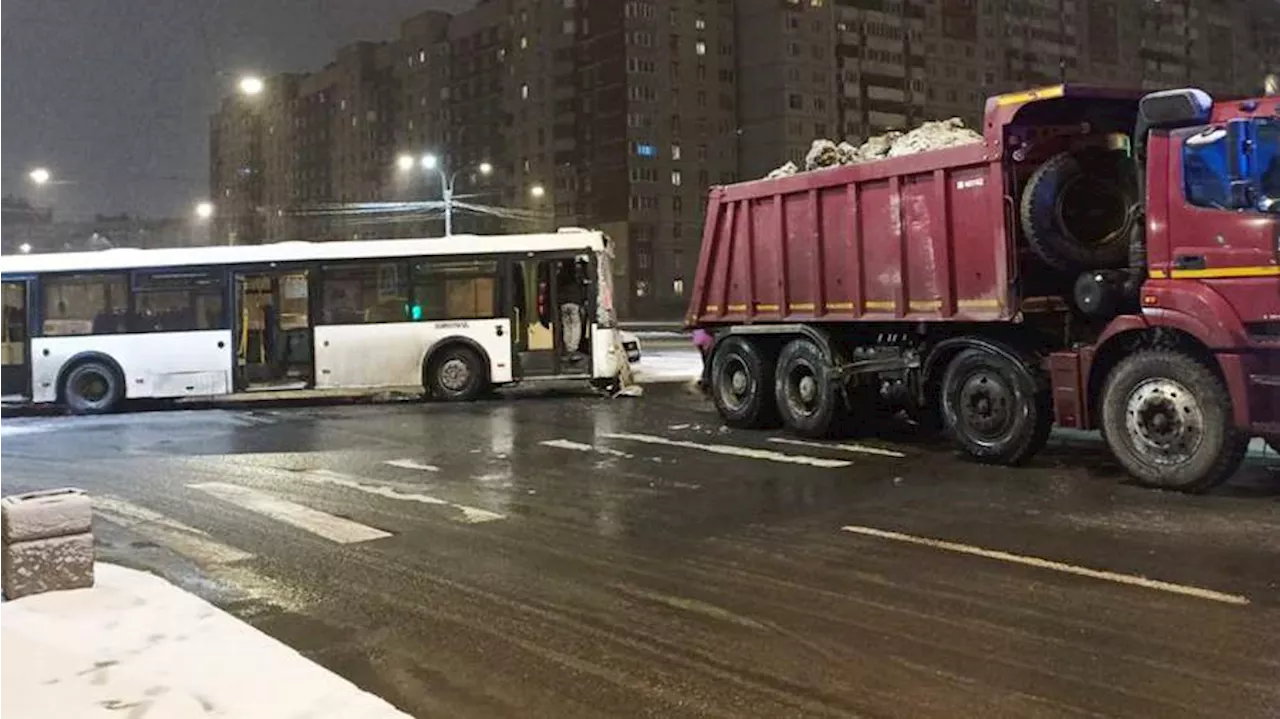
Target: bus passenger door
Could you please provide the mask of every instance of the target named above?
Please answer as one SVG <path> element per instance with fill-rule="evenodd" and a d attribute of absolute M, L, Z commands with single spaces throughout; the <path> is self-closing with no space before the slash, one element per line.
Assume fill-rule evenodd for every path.
<path fill-rule="evenodd" d="M 518 377 L 554 376 L 559 373 L 557 346 L 559 321 L 552 310 L 555 306 L 555 283 L 548 281 L 555 261 L 546 259 L 523 259 L 511 261 L 509 276 L 510 313 L 514 359 Z"/>
<path fill-rule="evenodd" d="M 278 271 L 267 272 L 235 272 L 234 277 L 234 309 L 235 377 L 237 391 L 302 389 L 310 386 L 313 378 L 313 357 L 311 347 L 310 297 L 308 284 L 309 274 L 306 270 Z"/>
<path fill-rule="evenodd" d="M 31 397 L 30 379 L 31 375 L 29 326 L 30 320 L 29 283 L 24 280 L 3 282 L 3 304 L 2 343 L 3 363 L 0 372 L 0 394 L 6 398 L 12 397 L 27 399 Z"/>

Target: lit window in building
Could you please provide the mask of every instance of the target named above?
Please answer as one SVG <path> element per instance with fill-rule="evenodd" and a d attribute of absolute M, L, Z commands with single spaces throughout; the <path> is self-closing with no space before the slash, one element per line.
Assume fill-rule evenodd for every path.
<path fill-rule="evenodd" d="M 528 99 L 529 95 L 529 88 L 527 84 L 522 84 L 521 89 L 521 95 L 522 99 Z"/>
<path fill-rule="evenodd" d="M 674 186 L 682 186 L 682 174 L 680 170 L 673 170 L 671 174 L 671 184 Z"/>
<path fill-rule="evenodd" d="M 681 149 L 680 144 L 676 143 L 672 145 L 671 151 L 672 159 L 675 160 L 681 160 Z"/>
<path fill-rule="evenodd" d="M 682 278 L 675 278 L 672 283 L 673 289 L 673 293 L 677 296 L 683 296 L 684 292 L 684 282 Z"/>
<path fill-rule="evenodd" d="M 525 50 L 528 46 L 527 36 L 521 36 L 520 41 L 520 48 Z"/>
<path fill-rule="evenodd" d="M 706 43 L 700 40 L 695 43 L 695 50 L 696 54 L 701 56 L 706 54 Z"/>
<path fill-rule="evenodd" d="M 638 156 L 645 157 L 656 157 L 656 148 L 652 145 L 644 143 L 637 143 L 636 146 L 635 151 Z"/>

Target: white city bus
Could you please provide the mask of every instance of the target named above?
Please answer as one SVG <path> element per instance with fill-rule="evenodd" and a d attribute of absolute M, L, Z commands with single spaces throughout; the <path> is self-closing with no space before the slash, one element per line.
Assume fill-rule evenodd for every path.
<path fill-rule="evenodd" d="M 493 386 L 535 379 L 582 379 L 611 384 L 626 360 L 621 354 L 612 295 L 611 246 L 601 232 L 567 229 L 547 234 L 342 242 L 287 242 L 265 245 L 143 250 L 133 249 L 4 257 L 0 272 L 3 285 L 3 393 L 5 400 L 64 404 L 76 413 L 107 413 L 127 399 L 201 397 L 274 390 L 419 387 L 441 400 L 469 400 Z"/>

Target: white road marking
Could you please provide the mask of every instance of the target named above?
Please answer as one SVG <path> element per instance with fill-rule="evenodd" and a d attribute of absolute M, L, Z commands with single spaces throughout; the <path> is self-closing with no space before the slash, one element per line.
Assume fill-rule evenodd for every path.
<path fill-rule="evenodd" d="M 573 441 L 566 439 L 557 439 L 539 442 L 542 445 L 557 448 L 588 453 L 594 453 L 623 458 L 634 458 L 636 455 L 619 450 L 603 447 L 597 447 L 593 445 Z"/>
<path fill-rule="evenodd" d="M 1035 557 L 982 548 L 975 546 L 861 526 L 843 526 L 843 531 L 1003 561 L 1123 584 L 1157 590 L 1202 599 L 1236 605 L 1247 605 L 1251 603 L 1247 597 L 1219 592 L 1214 590 L 1150 579 L 1146 577 L 1093 569 Z"/>
<path fill-rule="evenodd" d="M 438 466 L 420 463 L 411 459 L 397 459 L 393 460 L 388 460 L 383 463 L 387 465 L 406 469 L 410 469 L 433 472 L 439 472 L 440 468 Z"/>
<path fill-rule="evenodd" d="M 305 480 L 320 483 L 332 484 L 379 496 L 397 500 L 418 502 L 424 504 L 449 507 L 462 512 L 464 523 L 480 523 L 505 519 L 505 515 L 479 508 L 453 502 L 434 496 L 418 493 L 401 491 L 391 487 L 370 483 L 357 478 L 326 470 L 312 470 L 299 475 Z"/>
<path fill-rule="evenodd" d="M 768 441 L 775 443 L 809 447 L 868 454 L 898 458 L 905 458 L 906 454 L 898 451 L 858 444 L 827 443 L 808 441 L 778 437 L 771 437 Z"/>
<path fill-rule="evenodd" d="M 206 532 L 184 524 L 148 509 L 115 497 L 99 495 L 92 498 L 95 512 L 103 519 L 129 530 L 202 564 L 224 564 L 252 558 L 252 554 L 212 540 Z"/>
<path fill-rule="evenodd" d="M 800 455 L 788 454 L 766 450 L 718 444 L 706 444 L 681 440 L 674 440 L 659 436 L 641 434 L 619 433 L 603 433 L 598 436 L 606 438 L 693 449 L 724 455 L 825 468 L 837 468 L 850 466 L 851 462 L 844 460 L 838 460 Z"/>
<path fill-rule="evenodd" d="M 206 492 L 222 500 L 240 507 L 272 518 L 341 544 L 349 544 L 390 537 L 390 533 L 347 519 L 316 510 L 245 487 L 218 482 L 197 483 L 186 486 Z"/>

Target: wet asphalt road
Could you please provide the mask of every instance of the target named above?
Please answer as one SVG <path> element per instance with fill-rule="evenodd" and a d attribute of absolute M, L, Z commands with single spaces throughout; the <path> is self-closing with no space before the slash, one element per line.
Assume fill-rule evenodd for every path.
<path fill-rule="evenodd" d="M 463 406 L 406 403 L 162 411 L 94 418 L 5 418 L 3 425 L 3 493 L 76 484 L 104 501 L 96 526 L 103 559 L 150 569 L 202 594 L 413 715 L 442 717 L 627 716 L 807 717 L 1280 716 L 1280 472 L 1272 459 L 1255 457 L 1231 485 L 1208 497 L 1186 497 L 1125 486 L 1096 443 L 1057 443 L 1029 468 L 976 468 L 937 443 L 911 443 L 888 428 L 880 437 L 856 437 L 857 450 L 773 442 L 781 434 L 723 431 L 710 407 L 673 385 L 638 399 L 607 400 L 581 393 L 532 393 Z M 1172 584 L 1140 587 L 1132 575 Z M 1079 568 L 1117 573 L 1081 577 Z"/>

